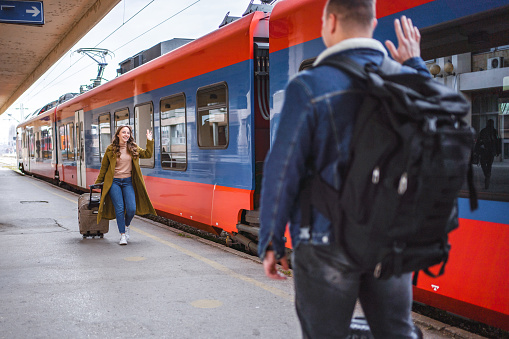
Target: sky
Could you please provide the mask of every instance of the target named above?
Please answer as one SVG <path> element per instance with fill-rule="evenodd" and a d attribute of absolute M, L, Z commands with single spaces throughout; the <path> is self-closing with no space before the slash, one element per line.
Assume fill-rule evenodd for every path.
<path fill-rule="evenodd" d="M 18 123 L 10 115 L 20 121 L 22 110 L 25 116 L 52 101 L 58 99 L 60 95 L 70 92 L 79 92 L 80 85 L 88 85 L 97 74 L 97 63 L 85 55 L 75 52 L 81 48 L 103 48 L 114 52 L 106 56 L 107 64 L 103 78 L 109 80 L 114 79 L 120 62 L 163 41 L 179 38 L 195 39 L 216 30 L 228 12 L 233 16 L 241 17 L 249 5 L 250 0 L 122 0 L 93 28 L 18 99 L 4 114 L 0 115 L 0 143 L 6 142 L 9 126 Z M 256 5 L 260 0 L 254 0 Z"/>

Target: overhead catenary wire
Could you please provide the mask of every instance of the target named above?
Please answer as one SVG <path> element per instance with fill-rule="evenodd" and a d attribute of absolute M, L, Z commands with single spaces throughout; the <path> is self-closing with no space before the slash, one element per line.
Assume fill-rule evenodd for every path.
<path fill-rule="evenodd" d="M 39 94 L 56 81 L 57 79 L 61 81 L 65 80 L 71 77 L 89 67 L 95 64 L 90 63 L 86 66 L 78 71 L 63 79 L 58 79 L 73 67 L 80 61 L 85 57 L 80 55 L 80 58 L 73 63 L 67 68 L 53 79 L 49 83 L 45 84 L 44 83 L 44 81 L 57 67 L 61 63 L 64 58 L 62 58 L 57 64 L 36 87 L 24 97 L 32 95 L 32 94 L 39 86 L 44 85 L 43 88 L 33 95 L 33 97 Z M 94 46 L 96 47 L 113 35 L 116 32 L 124 26 L 131 20 L 139 14 L 151 4 L 156 0 L 152 0 L 143 7 L 126 21 L 125 22 L 123 17 L 123 23 L 112 32 Z M 125 0 L 124 1 L 124 16 L 125 14 Z M 66 53 L 74 53 L 70 51 Z"/>
<path fill-rule="evenodd" d="M 112 52 L 115 52 L 124 47 L 135 40 L 147 33 L 166 22 L 171 19 L 175 17 L 196 4 L 202 0 L 198 0 L 171 16 L 154 26 L 144 32 L 116 49 Z M 73 66 L 85 56 L 83 56 L 61 73 L 54 79 L 50 83 L 46 85 L 46 87 L 50 85 L 58 79 L 62 81 L 66 80 L 75 75 L 79 73 L 89 67 L 96 64 L 91 63 L 77 71 L 66 77 L 67 78 L 59 79 L 60 75 L 61 76 L 65 73 Z M 124 25 L 122 25 L 96 45 L 97 46 L 104 41 L 116 31 Z M 37 92 L 34 96 L 46 89 L 44 88 Z M 126 23 L 133 18 L 131 17 Z M 137 15 L 141 10 L 136 13 Z M 154 1 L 156 0 L 152 0 L 151 3 Z M 142 10 L 146 7 L 145 6 Z"/>
<path fill-rule="evenodd" d="M 142 36 L 171 19 L 175 17 L 196 4 L 202 0 L 198 0 L 171 16 L 154 26 L 144 32 L 116 49 L 113 51 L 115 52 Z M 35 96 L 43 91 L 50 85 L 54 83 L 57 79 L 61 81 L 67 80 L 69 78 L 79 73 L 90 66 L 95 65 L 91 63 L 63 79 L 59 79 L 60 75 L 61 76 L 73 67 L 76 63 L 80 61 L 84 56 L 83 56 L 65 70 L 62 72 L 42 89 L 33 96 Z M 94 46 L 97 46 L 104 41 L 138 14 L 155 0 L 153 0 L 149 3 L 119 27 L 105 38 Z"/>
<path fill-rule="evenodd" d="M 123 45 L 114 50 L 114 52 L 117 51 L 147 33 L 159 26 L 183 12 L 196 4 L 202 0 L 198 0 L 193 3 L 189 5 L 183 9 L 154 26 L 136 37 L 129 41 Z"/>
<path fill-rule="evenodd" d="M 154 26 L 136 37 L 121 46 L 114 50 L 114 52 L 115 52 L 124 47 L 135 40 L 152 30 L 181 13 L 188 9 L 197 3 L 201 1 L 202 0 L 198 0 L 183 9 Z M 94 64 L 89 64 L 83 68 L 67 77 L 63 79 L 62 80 L 62 81 L 67 79 L 80 72 Z M 119 27 L 113 32 L 100 42 L 94 46 L 96 47 L 123 26 L 124 24 Z M 125 22 L 126 23 L 128 22 L 135 16 L 154 1 L 156 0 L 153 0 L 143 8 L 132 17 Z M 82 56 L 78 61 L 81 60 Z"/>

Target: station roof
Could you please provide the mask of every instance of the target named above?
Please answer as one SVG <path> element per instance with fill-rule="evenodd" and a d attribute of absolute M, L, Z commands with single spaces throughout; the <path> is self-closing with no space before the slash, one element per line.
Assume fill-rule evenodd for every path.
<path fill-rule="evenodd" d="M 41 26 L 0 23 L 0 114 L 4 113 L 22 94 L 104 17 L 121 0 L 44 0 L 44 19 L 45 23 Z"/>

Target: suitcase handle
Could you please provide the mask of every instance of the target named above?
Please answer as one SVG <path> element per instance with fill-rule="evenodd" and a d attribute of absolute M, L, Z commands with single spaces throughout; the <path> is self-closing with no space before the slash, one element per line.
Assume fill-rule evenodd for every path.
<path fill-rule="evenodd" d="M 99 206 L 100 202 L 100 198 L 98 201 L 92 199 L 93 188 L 94 189 L 100 188 L 101 189 L 100 193 L 101 195 L 99 196 L 102 196 L 103 184 L 105 183 L 99 183 L 97 184 L 89 185 L 90 189 L 90 197 L 89 201 L 88 208 L 91 209 L 94 207 L 95 207 Z"/>

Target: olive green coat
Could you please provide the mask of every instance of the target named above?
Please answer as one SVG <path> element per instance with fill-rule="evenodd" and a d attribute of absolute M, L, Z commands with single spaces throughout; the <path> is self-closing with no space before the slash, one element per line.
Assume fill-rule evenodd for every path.
<path fill-rule="evenodd" d="M 99 207 L 97 221 L 99 223 L 101 219 L 108 219 L 108 220 L 116 219 L 115 210 L 110 197 L 108 194 L 113 182 L 117 158 L 116 155 L 114 154 L 112 145 L 107 148 L 102 161 L 100 172 L 95 183 L 104 183 Z M 156 212 L 152 205 L 146 190 L 143 176 L 139 165 L 139 158 L 151 158 L 153 152 L 154 142 L 153 140 L 149 140 L 147 142 L 146 150 L 138 147 L 139 158 L 132 160 L 132 183 L 136 197 L 136 213 L 137 215 L 153 214 L 156 215 Z"/>

